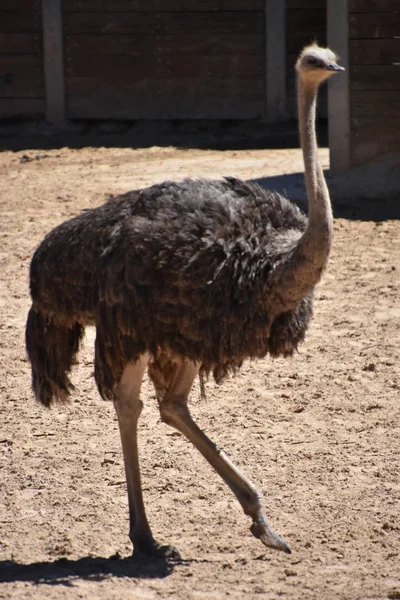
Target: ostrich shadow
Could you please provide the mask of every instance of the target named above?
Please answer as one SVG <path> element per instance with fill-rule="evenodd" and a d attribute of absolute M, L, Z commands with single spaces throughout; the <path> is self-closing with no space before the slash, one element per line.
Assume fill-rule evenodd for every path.
<path fill-rule="evenodd" d="M 325 170 L 324 173 L 330 193 L 334 217 L 350 220 L 371 221 L 378 222 L 400 219 L 400 204 L 399 200 L 400 190 L 400 182 L 387 181 L 387 190 L 384 185 L 380 187 L 380 191 L 375 194 L 372 188 L 367 193 L 361 180 L 358 186 L 357 180 L 353 179 L 351 187 L 346 185 L 348 178 L 347 173 L 340 177 L 332 177 L 329 170 Z M 282 175 L 251 179 L 265 189 L 273 190 L 295 202 L 306 214 L 308 211 L 308 203 L 303 172 L 298 172 Z"/>
<path fill-rule="evenodd" d="M 65 557 L 52 561 L 35 562 L 30 564 L 22 564 L 12 560 L 0 561 L 0 583 L 21 582 L 32 582 L 39 584 L 73 586 L 76 580 L 81 579 L 92 581 L 101 581 L 111 577 L 145 579 L 163 579 L 172 574 L 176 566 L 189 564 L 191 560 L 151 559 L 133 559 L 132 557 L 122 558 L 117 555 L 108 558 L 100 557 L 85 557 L 74 560 Z"/>

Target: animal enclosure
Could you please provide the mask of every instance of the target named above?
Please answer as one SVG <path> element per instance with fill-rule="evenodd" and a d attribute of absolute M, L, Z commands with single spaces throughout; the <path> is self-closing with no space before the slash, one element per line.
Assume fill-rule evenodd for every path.
<path fill-rule="evenodd" d="M 69 119 L 262 119 L 276 120 L 295 115 L 294 58 L 299 49 L 314 38 L 324 43 L 326 36 L 326 0 L 288 0 L 286 5 L 279 0 L 192 0 L 185 2 L 178 0 L 121 0 L 117 2 L 86 0 L 23 0 L 17 4 L 7 0 L 0 0 L 0 50 L 2 54 L 0 74 L 0 117 L 19 116 L 47 116 L 48 120 Z"/>
<path fill-rule="evenodd" d="M 45 114 L 45 92 L 43 62 L 42 17 L 40 0 L 0 0 L 0 118 L 23 116 L 27 117 Z"/>
<path fill-rule="evenodd" d="M 315 39 L 323 44 L 328 40 L 349 67 L 346 77 L 331 88 L 330 128 L 331 165 L 335 171 L 345 170 L 386 153 L 400 151 L 400 6 L 398 0 L 230 0 L 223 3 L 219 0 L 121 0 L 117 2 L 88 0 L 0 0 L 0 118 L 35 117 L 56 121 L 66 119 L 257 119 L 283 121 L 296 115 L 295 97 L 294 56 L 303 45 Z M 326 92 L 323 88 L 319 106 L 319 115 L 327 117 Z"/>
<path fill-rule="evenodd" d="M 350 159 L 352 165 L 360 164 L 387 152 L 400 151 L 400 3 L 396 0 L 383 0 L 372 2 L 367 2 L 360 0 L 351 0 L 349 4 L 349 53 L 351 74 L 350 75 L 350 124 L 351 136 Z"/>
<path fill-rule="evenodd" d="M 397 0 L 328 0 L 328 42 L 338 50 L 348 64 L 348 74 L 330 93 L 330 131 L 331 163 L 334 169 L 343 171 L 387 153 L 400 151 L 400 5 Z"/>
<path fill-rule="evenodd" d="M 264 113 L 265 97 L 264 0 L 229 0 L 224 11 L 217 9 L 220 3 L 195 1 L 184 3 L 173 0 L 138 2 L 99 3 L 92 0 L 65 0 L 63 7 L 66 72 L 66 114 L 68 118 L 159 119 L 232 118 L 260 118 Z"/>

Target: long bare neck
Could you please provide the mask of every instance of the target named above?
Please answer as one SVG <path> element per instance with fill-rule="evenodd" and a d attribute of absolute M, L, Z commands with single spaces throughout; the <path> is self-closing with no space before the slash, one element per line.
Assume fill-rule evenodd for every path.
<path fill-rule="evenodd" d="M 303 152 L 305 175 L 309 207 L 309 219 L 307 229 L 297 243 L 295 247 L 291 248 L 283 259 L 279 269 L 279 274 L 276 280 L 276 292 L 283 310 L 292 310 L 304 296 L 311 292 L 315 285 L 320 279 L 329 255 L 332 239 L 332 215 L 329 195 L 322 169 L 319 162 L 315 126 L 317 90 L 317 84 L 308 84 L 299 77 L 298 88 L 298 106 L 300 139 Z"/>
<path fill-rule="evenodd" d="M 305 176 L 309 207 L 309 222 L 308 227 L 302 239 L 305 242 L 314 244 L 316 254 L 326 260 L 330 251 L 332 232 L 332 214 L 329 194 L 321 166 L 319 162 L 315 125 L 316 113 L 317 87 L 313 84 L 307 84 L 299 77 L 298 98 L 299 130 L 305 170 Z M 319 245 L 322 240 L 322 247 Z"/>

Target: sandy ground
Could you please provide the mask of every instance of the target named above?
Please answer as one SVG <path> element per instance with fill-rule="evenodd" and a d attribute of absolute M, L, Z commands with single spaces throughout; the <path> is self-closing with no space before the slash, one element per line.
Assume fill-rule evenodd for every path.
<path fill-rule="evenodd" d="M 357 220 L 357 208 L 335 221 L 335 240 L 331 263 L 317 292 L 315 319 L 300 353 L 290 360 L 263 361 L 246 364 L 239 376 L 218 387 L 209 382 L 205 402 L 195 387 L 191 402 L 195 419 L 261 489 L 273 527 L 291 543 L 293 554 L 289 556 L 266 550 L 249 532 L 249 522 L 228 489 L 185 439 L 160 422 L 152 387 L 144 381 L 140 439 L 145 501 L 156 538 L 179 546 L 183 559 L 179 564 L 134 562 L 130 557 L 127 502 L 120 442 L 113 406 L 99 399 L 93 380 L 93 331 L 89 331 L 73 378 L 77 388 L 71 406 L 45 410 L 32 399 L 29 368 L 24 349 L 24 324 L 29 303 L 28 266 L 33 251 L 46 232 L 63 220 L 118 193 L 169 178 L 232 174 L 251 179 L 303 170 L 299 150 L 202 151 L 168 148 L 128 149 L 87 147 L 82 149 L 27 150 L 0 154 L 1 217 L 0 270 L 1 274 L 0 435 L 0 598 L 187 599 L 354 599 L 400 598 L 400 460 L 399 355 L 400 327 L 399 287 L 400 252 L 399 220 Z M 322 164 L 328 165 L 327 149 L 321 149 Z"/>

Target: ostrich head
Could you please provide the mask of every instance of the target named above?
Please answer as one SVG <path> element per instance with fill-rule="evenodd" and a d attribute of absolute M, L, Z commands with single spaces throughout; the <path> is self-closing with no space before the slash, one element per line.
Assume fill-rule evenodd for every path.
<path fill-rule="evenodd" d="M 335 73 L 346 70 L 343 67 L 337 64 L 338 57 L 328 48 L 322 48 L 315 43 L 304 48 L 296 64 L 296 69 L 300 78 L 304 81 L 318 85 Z"/>

